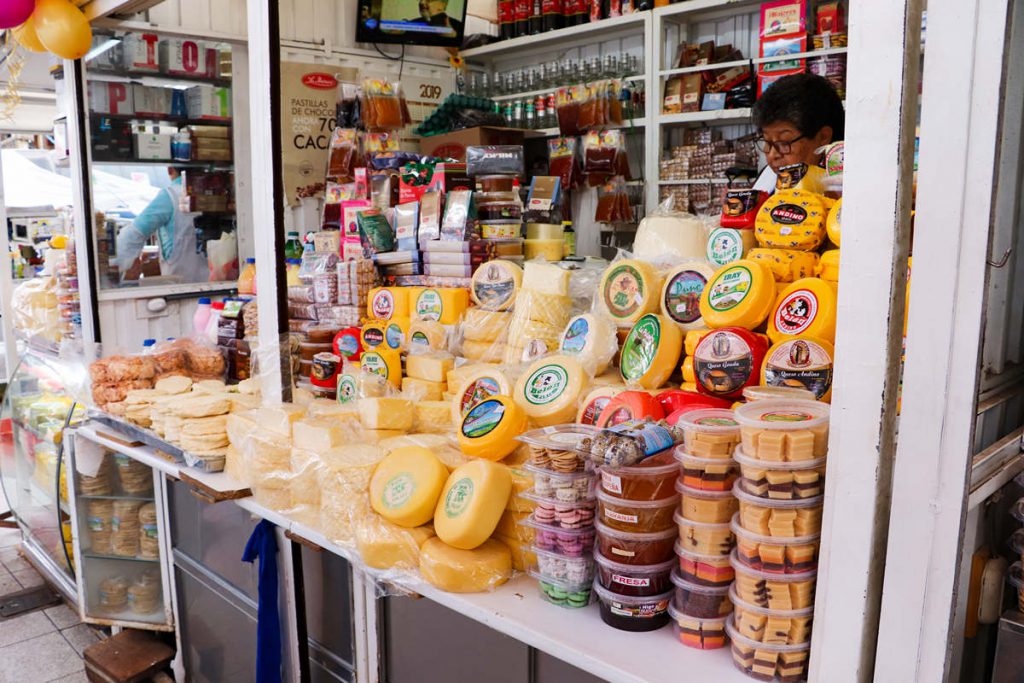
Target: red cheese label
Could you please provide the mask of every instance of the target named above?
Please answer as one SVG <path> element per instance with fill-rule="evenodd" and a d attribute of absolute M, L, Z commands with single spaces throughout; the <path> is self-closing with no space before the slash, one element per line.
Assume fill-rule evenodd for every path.
<path fill-rule="evenodd" d="M 774 317 L 774 325 L 780 333 L 791 335 L 798 335 L 807 330 L 813 321 L 818 311 L 818 299 L 814 293 L 805 289 L 801 289 L 792 292 L 784 298 L 777 308 Z"/>

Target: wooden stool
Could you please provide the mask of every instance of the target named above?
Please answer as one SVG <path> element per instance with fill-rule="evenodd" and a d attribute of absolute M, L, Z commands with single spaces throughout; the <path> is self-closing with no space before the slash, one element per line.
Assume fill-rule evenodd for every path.
<path fill-rule="evenodd" d="M 88 680 L 94 683 L 136 683 L 147 680 L 166 668 L 175 655 L 175 651 L 150 632 L 138 630 L 125 630 L 120 633 L 90 646 L 84 652 L 85 667 Z"/>

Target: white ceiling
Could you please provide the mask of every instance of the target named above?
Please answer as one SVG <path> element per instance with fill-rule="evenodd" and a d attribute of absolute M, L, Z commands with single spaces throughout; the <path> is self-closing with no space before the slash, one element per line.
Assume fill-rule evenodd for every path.
<path fill-rule="evenodd" d="M 55 82 L 49 75 L 49 69 L 56 59 L 48 54 L 30 52 L 22 49 L 20 55 L 24 63 L 18 82 L 19 103 L 12 119 L 0 120 L 0 131 L 49 132 L 53 130 L 53 118 L 57 116 Z M 8 64 L 4 64 L 0 69 L 0 97 L 6 97 L 6 91 L 10 76 Z"/>

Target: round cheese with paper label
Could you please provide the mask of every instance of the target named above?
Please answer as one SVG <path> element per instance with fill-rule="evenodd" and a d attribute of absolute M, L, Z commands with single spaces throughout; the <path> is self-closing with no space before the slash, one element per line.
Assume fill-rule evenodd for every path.
<path fill-rule="evenodd" d="M 542 427 L 571 422 L 576 414 L 579 399 L 587 384 L 588 377 L 581 363 L 573 357 L 562 354 L 556 354 L 541 358 L 533 362 L 519 378 L 513 395 L 516 401 L 534 423 Z"/>
<path fill-rule="evenodd" d="M 712 277 L 701 296 L 700 309 L 704 322 L 708 327 L 719 328 L 733 326 L 754 329 L 761 325 L 771 311 L 775 298 L 775 282 L 768 268 L 755 261 L 741 259 L 720 268 Z"/>
<path fill-rule="evenodd" d="M 571 319 L 560 336 L 558 348 L 562 354 L 577 357 L 591 375 L 599 375 L 605 372 L 618 349 L 617 333 L 615 324 L 607 318 L 590 314 L 581 314 Z"/>
<path fill-rule="evenodd" d="M 517 293 L 522 285 L 523 271 L 521 267 L 511 261 L 503 260 L 494 260 L 482 264 L 473 275 L 470 290 L 471 298 L 475 304 L 486 310 L 497 311 L 505 311 L 512 307 Z"/>
<path fill-rule="evenodd" d="M 681 331 L 668 317 L 657 314 L 646 314 L 638 320 L 628 334 L 621 350 L 620 361 L 620 373 L 626 385 L 637 385 L 646 389 L 656 389 L 666 382 L 677 366 L 683 346 L 683 336 Z"/>
<path fill-rule="evenodd" d="M 511 398 L 505 395 L 494 395 L 472 405 L 459 422 L 458 442 L 463 453 L 469 456 L 495 461 L 501 460 L 513 452 L 520 443 L 515 438 L 527 429 L 527 416 L 523 409 Z"/>
<path fill-rule="evenodd" d="M 839 198 L 834 204 L 828 214 L 826 227 L 829 240 L 839 248 L 841 245 L 841 233 L 842 211 L 842 198 Z"/>
<path fill-rule="evenodd" d="M 596 425 L 605 409 L 614 398 L 626 389 L 622 386 L 603 386 L 591 390 L 583 400 L 577 413 L 576 422 L 580 424 L 591 425 Z"/>
<path fill-rule="evenodd" d="M 390 320 L 394 318 L 409 318 L 409 304 L 408 293 L 401 287 L 379 287 L 371 290 L 368 295 L 368 316 L 378 320 Z"/>
<path fill-rule="evenodd" d="M 769 321 L 768 334 L 773 343 L 777 343 L 785 338 L 806 335 L 822 339 L 834 344 L 836 323 L 837 295 L 835 287 L 830 283 L 818 278 L 803 278 L 787 286 L 780 295 Z"/>
<path fill-rule="evenodd" d="M 434 528 L 438 538 L 453 547 L 465 550 L 475 549 L 489 539 L 501 518 L 512 490 L 512 479 L 507 467 L 485 460 L 473 460 L 455 469 L 448 478 L 438 502 L 434 515 Z"/>
<path fill-rule="evenodd" d="M 712 230 L 709 235 L 706 254 L 708 262 L 716 268 L 741 259 L 757 244 L 753 229 L 740 229 L 724 227 L 719 227 Z"/>
<path fill-rule="evenodd" d="M 761 370 L 768 344 L 764 337 L 739 327 L 726 327 L 712 332 L 704 337 L 696 348 L 693 358 L 696 387 L 699 392 L 720 398 L 741 399 L 743 387 L 759 383 Z"/>
<path fill-rule="evenodd" d="M 402 370 L 400 351 L 380 346 L 362 354 L 360 361 L 362 371 L 380 376 L 395 388 L 401 388 Z"/>
<path fill-rule="evenodd" d="M 823 196 L 800 189 L 788 189 L 776 192 L 762 207 L 758 213 L 755 230 L 757 242 L 764 247 L 809 251 L 819 248 L 826 236 L 826 221 L 832 201 Z"/>
<path fill-rule="evenodd" d="M 372 509 L 389 521 L 403 527 L 416 527 L 431 521 L 438 500 L 448 477 L 448 470 L 430 449 L 418 446 L 407 446 L 393 450 L 376 465 L 369 486 L 369 498 Z"/>
<path fill-rule="evenodd" d="M 496 395 L 511 395 L 513 386 L 505 374 L 498 367 L 483 364 L 468 373 L 457 387 L 453 387 L 452 412 L 453 424 L 461 424 L 463 417 L 474 404 Z"/>
<path fill-rule="evenodd" d="M 662 287 L 662 282 L 655 268 L 650 263 L 634 259 L 624 259 L 611 263 L 602 276 L 598 290 L 600 303 L 619 327 L 629 327 L 643 315 L 657 311 L 659 307 L 659 297 Z"/>
<path fill-rule="evenodd" d="M 813 393 L 816 399 L 826 402 L 830 401 L 832 388 L 834 357 L 834 347 L 829 341 L 809 336 L 788 338 L 772 346 L 766 355 L 762 371 L 761 384 L 766 386 L 805 389 Z"/>
<path fill-rule="evenodd" d="M 700 299 L 705 287 L 716 271 L 706 263 L 699 261 L 691 261 L 674 267 L 667 275 L 662 288 L 660 303 L 661 313 L 669 318 L 684 330 L 703 329 L 704 324 L 700 311 Z"/>

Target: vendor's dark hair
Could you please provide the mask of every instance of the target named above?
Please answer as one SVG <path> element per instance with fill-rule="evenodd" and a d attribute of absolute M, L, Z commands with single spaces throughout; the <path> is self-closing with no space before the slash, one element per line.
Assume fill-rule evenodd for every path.
<path fill-rule="evenodd" d="M 769 87 L 754 105 L 752 115 L 754 126 L 760 129 L 769 124 L 782 121 L 793 124 L 805 137 L 813 137 L 825 126 L 832 127 L 832 141 L 844 140 L 845 112 L 842 101 L 829 81 L 818 75 L 803 73 L 783 77 Z"/>

